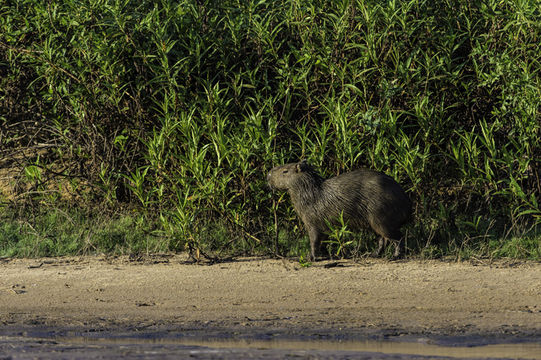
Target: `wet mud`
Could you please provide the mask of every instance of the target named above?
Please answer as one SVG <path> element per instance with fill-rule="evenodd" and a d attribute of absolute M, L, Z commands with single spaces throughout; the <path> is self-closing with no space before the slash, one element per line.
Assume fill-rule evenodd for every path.
<path fill-rule="evenodd" d="M 541 359 L 541 338 L 535 335 L 505 336 L 422 336 L 411 334 L 389 335 L 387 331 L 374 329 L 370 332 L 349 331 L 345 333 L 321 329 L 317 331 L 306 329 L 300 331 L 257 329 L 213 329 L 203 328 L 181 329 L 166 328 L 147 330 L 127 329 L 119 328 L 106 330 L 75 328 L 58 329 L 35 326 L 22 328 L 10 327 L 0 330 L 0 353 L 2 359 L 101 359 L 105 358 L 170 359 L 186 358 L 197 359 L 237 359 L 241 358 L 262 359 L 288 358 L 303 359 L 508 359 Z"/>

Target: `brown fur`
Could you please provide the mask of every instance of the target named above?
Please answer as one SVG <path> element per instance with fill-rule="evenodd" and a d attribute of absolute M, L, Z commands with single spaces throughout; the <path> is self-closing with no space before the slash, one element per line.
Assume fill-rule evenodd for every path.
<path fill-rule="evenodd" d="M 390 177 L 380 172 L 367 169 L 360 169 L 345 173 L 325 180 L 317 174 L 313 168 L 304 161 L 273 167 L 267 177 L 270 188 L 288 190 L 295 209 L 305 226 L 310 238 L 312 261 L 317 255 L 321 242 L 325 239 L 328 228 L 327 223 L 336 224 L 341 215 L 345 223 L 352 229 L 370 228 L 380 236 L 378 250 L 375 252 L 378 256 L 389 239 L 395 246 L 394 257 L 400 256 L 402 234 L 400 229 L 411 217 L 412 205 L 410 200 L 400 185 Z"/>

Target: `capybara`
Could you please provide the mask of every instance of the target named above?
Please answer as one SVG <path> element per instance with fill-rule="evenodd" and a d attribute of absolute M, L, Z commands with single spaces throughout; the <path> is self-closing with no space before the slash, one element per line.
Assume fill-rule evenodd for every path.
<path fill-rule="evenodd" d="M 312 166 L 305 161 L 275 167 L 268 173 L 267 179 L 270 187 L 274 189 L 283 189 L 288 191 L 297 214 L 304 224 L 310 238 L 311 252 L 311 259 L 316 260 L 322 241 L 326 239 L 329 224 L 337 225 L 341 217 L 350 229 L 370 228 L 380 236 L 378 248 L 374 254 L 379 255 L 389 239 L 395 245 L 393 257 L 399 257 L 402 251 L 401 240 L 403 235 L 399 229 L 411 218 L 412 210 L 412 203 L 400 185 L 390 177 L 383 173 L 367 169 L 360 169 L 345 173 L 335 177 L 325 179 L 318 175 Z"/>

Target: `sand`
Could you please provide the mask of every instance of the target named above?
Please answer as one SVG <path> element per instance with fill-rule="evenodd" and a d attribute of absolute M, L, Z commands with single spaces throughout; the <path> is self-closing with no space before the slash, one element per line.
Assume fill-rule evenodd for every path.
<path fill-rule="evenodd" d="M 186 264 L 187 255 L 157 255 L 136 260 L 125 257 L 112 258 L 103 256 L 31 259 L 0 259 L 0 324 L 10 327 L 47 326 L 103 329 L 117 327 L 141 329 L 152 326 L 173 327 L 177 329 L 287 329 L 298 334 L 316 329 L 345 332 L 383 332 L 394 335 L 409 334 L 441 335 L 504 334 L 529 336 L 541 334 L 541 263 L 504 261 L 475 263 L 409 260 L 394 262 L 372 259 L 355 262 L 349 260 L 320 262 L 305 268 L 293 259 L 280 260 L 274 259 L 248 258 L 210 265 Z"/>

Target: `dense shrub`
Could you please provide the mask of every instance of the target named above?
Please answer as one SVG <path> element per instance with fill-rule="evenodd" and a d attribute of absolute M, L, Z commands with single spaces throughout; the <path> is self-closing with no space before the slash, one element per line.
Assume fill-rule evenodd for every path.
<path fill-rule="evenodd" d="M 265 173 L 274 165 L 307 157 L 327 177 L 362 165 L 387 172 L 403 184 L 416 204 L 416 221 L 409 231 L 408 248 L 430 256 L 471 248 L 489 255 L 502 249 L 509 236 L 540 223 L 541 104 L 541 10 L 537 1 L 469 1 L 449 0 L 427 1 L 388 0 L 302 1 L 149 1 L 67 0 L 63 1 L 3 0 L 0 5 L 0 168 L 17 187 L 11 192 L 4 191 L 5 202 L 41 201 L 41 206 L 56 206 L 65 200 L 83 207 L 115 208 L 136 205 L 142 217 L 159 223 L 170 249 L 193 248 L 249 252 L 293 249 L 292 240 L 301 236 L 291 207 L 272 198 L 265 184 Z M 353 241 L 349 253 L 371 246 Z M 534 240 L 525 256 L 541 252 Z"/>

